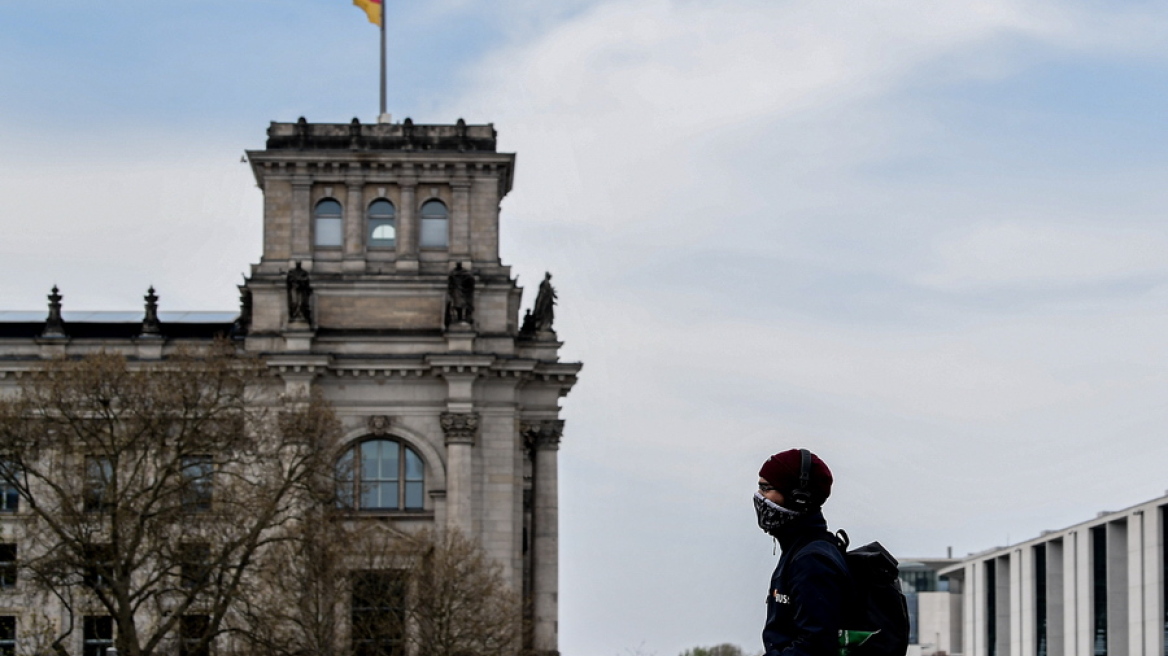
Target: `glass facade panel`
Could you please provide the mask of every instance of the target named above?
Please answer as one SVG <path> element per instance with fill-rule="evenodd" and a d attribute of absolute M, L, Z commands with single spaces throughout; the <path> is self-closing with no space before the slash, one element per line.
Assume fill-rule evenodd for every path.
<path fill-rule="evenodd" d="M 1108 650 L 1107 566 L 1107 544 L 1106 525 L 1091 528 L 1092 550 L 1092 601 L 1094 634 L 1092 652 L 1094 656 L 1107 656 Z"/>
<path fill-rule="evenodd" d="M 1163 637 L 1162 648 L 1164 656 L 1168 656 L 1168 506 L 1162 506 L 1160 510 L 1161 536 L 1160 544 L 1162 567 L 1161 584 L 1164 588 L 1161 592 L 1161 604 L 1163 611 Z"/>
<path fill-rule="evenodd" d="M 985 569 L 986 611 L 986 642 L 988 656 L 997 656 L 997 633 L 996 628 L 997 612 L 996 593 L 997 589 L 996 576 L 996 564 L 994 560 L 987 560 L 984 564 Z"/>
<path fill-rule="evenodd" d="M 1046 545 L 1035 545 L 1034 550 L 1035 628 L 1036 656 L 1047 656 L 1047 568 L 1046 558 L 1047 554 Z"/>

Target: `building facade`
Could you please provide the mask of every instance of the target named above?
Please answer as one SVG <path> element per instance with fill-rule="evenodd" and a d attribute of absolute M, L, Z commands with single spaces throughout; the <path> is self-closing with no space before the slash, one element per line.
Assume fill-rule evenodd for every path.
<path fill-rule="evenodd" d="M 520 319 L 522 290 L 499 255 L 499 207 L 512 185 L 515 155 L 496 151 L 496 134 L 492 125 L 359 124 L 313 124 L 304 121 L 270 124 L 266 147 L 246 154 L 264 198 L 262 253 L 241 288 L 238 313 L 161 313 L 152 288 L 143 313 L 71 313 L 55 287 L 47 314 L 0 312 L 0 386 L 14 387 L 19 376 L 46 359 L 112 350 L 137 363 L 163 362 L 177 348 L 228 336 L 241 352 L 261 357 L 292 398 L 317 392 L 333 404 L 356 459 L 354 513 L 394 523 L 404 530 L 426 526 L 455 529 L 478 540 L 527 602 L 531 648 L 547 654 L 557 652 L 558 544 L 557 450 L 564 430 L 558 401 L 572 389 L 582 365 L 558 361 L 559 342 L 553 328 L 555 292 L 547 275 L 524 319 Z M 6 506 L 0 522 L 19 522 L 19 508 Z M 0 652 L 4 651 L 5 620 L 0 620 Z"/>
<path fill-rule="evenodd" d="M 952 582 L 939 574 L 941 570 L 959 561 L 953 558 L 917 558 L 899 562 L 900 584 L 906 598 L 910 623 L 908 656 L 943 656 L 960 650 L 960 597 L 951 590 Z"/>
<path fill-rule="evenodd" d="M 1096 518 L 1011 546 L 975 554 L 941 571 L 961 600 L 961 631 L 954 636 L 966 656 L 1165 656 L 1168 652 L 1168 580 L 1164 574 L 1168 568 L 1168 495 L 1121 511 L 1100 513 Z"/>

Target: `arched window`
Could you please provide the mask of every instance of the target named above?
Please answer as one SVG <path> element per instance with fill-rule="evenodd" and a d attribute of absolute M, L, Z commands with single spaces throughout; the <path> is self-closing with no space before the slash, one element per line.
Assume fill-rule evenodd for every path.
<path fill-rule="evenodd" d="M 367 215 L 368 231 L 368 245 L 375 247 L 394 247 L 396 237 L 395 214 L 394 205 L 384 198 L 379 198 L 370 204 Z"/>
<path fill-rule="evenodd" d="M 315 246 L 336 247 L 343 245 L 343 230 L 342 207 L 338 201 L 327 197 L 317 203 L 314 213 Z"/>
<path fill-rule="evenodd" d="M 349 451 L 338 461 L 337 470 L 339 501 L 343 506 L 369 511 L 406 510 L 423 510 L 424 470 L 422 458 L 412 449 L 399 441 L 384 439 L 363 441 Z"/>
<path fill-rule="evenodd" d="M 429 200 L 422 205 L 420 226 L 419 245 L 424 248 L 445 248 L 448 244 L 448 211 L 446 205 L 440 200 Z"/>

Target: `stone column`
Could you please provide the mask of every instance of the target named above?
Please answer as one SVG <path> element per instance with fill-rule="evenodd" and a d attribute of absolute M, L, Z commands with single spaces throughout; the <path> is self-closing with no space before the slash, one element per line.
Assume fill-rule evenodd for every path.
<path fill-rule="evenodd" d="M 398 212 L 396 244 L 396 267 L 398 271 L 418 271 L 417 236 L 419 228 L 416 210 L 416 189 L 417 179 L 412 176 L 403 176 L 400 180 L 401 205 Z"/>
<path fill-rule="evenodd" d="M 364 272 L 365 233 L 365 205 L 363 201 L 363 190 L 364 180 L 358 176 L 351 176 L 346 178 L 347 200 L 344 208 L 343 245 L 343 260 L 342 267 L 343 271 L 360 273 Z"/>
<path fill-rule="evenodd" d="M 292 178 L 291 226 L 292 240 L 291 248 L 293 260 L 303 260 L 305 269 L 311 270 L 312 244 L 312 213 L 310 192 L 311 188 L 311 178 L 297 175 Z"/>
<path fill-rule="evenodd" d="M 539 654 L 558 654 L 558 450 L 564 423 L 560 420 L 523 421 L 521 427 L 526 445 L 532 451 L 533 471 L 533 541 L 532 548 L 534 565 L 532 575 L 532 649 Z"/>
<path fill-rule="evenodd" d="M 471 537 L 473 529 L 472 500 L 472 466 L 473 450 L 480 421 L 478 413 L 464 413 L 446 412 L 441 415 L 440 420 L 444 433 L 447 452 L 446 528 L 459 530 L 465 537 Z"/>

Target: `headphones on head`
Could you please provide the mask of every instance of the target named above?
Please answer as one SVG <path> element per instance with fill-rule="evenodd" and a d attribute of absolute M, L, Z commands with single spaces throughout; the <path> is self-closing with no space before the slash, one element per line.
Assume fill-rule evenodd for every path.
<path fill-rule="evenodd" d="M 812 506 L 811 501 L 812 495 L 809 487 L 812 462 L 810 450 L 804 449 L 800 449 L 801 462 L 800 469 L 800 478 L 799 487 L 791 492 L 791 498 L 790 503 L 794 510 L 804 511 L 808 509 Z"/>

